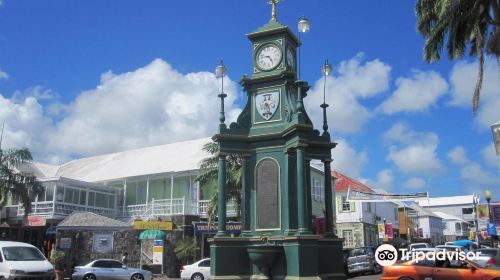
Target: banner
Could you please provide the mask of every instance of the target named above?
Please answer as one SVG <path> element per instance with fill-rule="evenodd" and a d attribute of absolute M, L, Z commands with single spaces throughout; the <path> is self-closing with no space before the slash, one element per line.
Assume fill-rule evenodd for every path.
<path fill-rule="evenodd" d="M 144 230 L 157 230 L 172 231 L 173 226 L 173 222 L 171 221 L 142 221 L 136 220 L 135 222 L 134 220 L 132 225 L 133 229 Z"/>
<path fill-rule="evenodd" d="M 386 229 L 388 238 L 393 238 L 394 236 L 394 232 L 392 223 L 387 223 L 386 225 Z"/>
<path fill-rule="evenodd" d="M 376 193 L 372 193 L 355 190 L 348 188 L 347 201 L 353 201 L 376 202 L 380 202 L 403 201 L 410 201 L 423 200 L 428 199 L 428 193 L 426 192 L 415 193 L 405 194 L 394 194 Z"/>
<path fill-rule="evenodd" d="M 28 226 L 33 227 L 46 226 L 46 219 L 45 217 L 35 216 L 28 216 L 25 221 L 25 225 Z"/>
<path fill-rule="evenodd" d="M 198 222 L 194 224 L 194 230 L 196 233 L 207 234 L 216 234 L 218 230 L 218 223 L 213 223 L 209 225 L 207 222 Z M 226 233 L 233 234 L 240 234 L 242 226 L 241 227 L 241 222 L 228 222 L 230 223 L 226 223 Z"/>
<path fill-rule="evenodd" d="M 489 220 L 488 205 L 484 204 L 482 204 L 475 206 L 477 207 L 478 225 L 478 229 L 481 230 L 486 230 L 487 226 Z"/>
<path fill-rule="evenodd" d="M 163 240 L 154 240 L 153 245 L 153 264 L 155 264 L 159 265 L 163 264 L 163 248 L 164 248 L 163 244 Z"/>
<path fill-rule="evenodd" d="M 385 225 L 383 223 L 379 223 L 378 226 L 378 232 L 379 238 L 384 238 L 385 234 Z"/>

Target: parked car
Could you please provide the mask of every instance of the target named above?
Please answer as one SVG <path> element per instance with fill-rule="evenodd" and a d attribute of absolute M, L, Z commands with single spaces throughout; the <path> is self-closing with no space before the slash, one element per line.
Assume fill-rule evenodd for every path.
<path fill-rule="evenodd" d="M 376 263 L 374 255 L 375 251 L 375 247 L 362 247 L 353 249 L 349 252 L 349 256 L 347 260 L 348 270 L 348 274 L 370 272 L 373 274 L 379 273 L 381 271 L 381 267 Z"/>
<path fill-rule="evenodd" d="M 461 246 L 451 245 L 439 245 L 435 247 L 435 248 L 439 249 L 443 249 L 447 251 L 459 251 L 459 252 L 464 250 L 465 249 Z"/>
<path fill-rule="evenodd" d="M 146 270 L 132 268 L 128 268 L 125 264 L 117 260 L 109 259 L 99 259 L 91 262 L 83 266 L 76 266 L 72 275 L 72 280 L 151 280 L 152 276 L 151 272 Z"/>
<path fill-rule="evenodd" d="M 0 279 L 27 279 L 33 277 L 35 275 L 40 278 L 51 279 L 55 277 L 54 269 L 52 265 L 45 257 L 38 248 L 30 244 L 21 242 L 4 241 L 0 241 Z"/>
<path fill-rule="evenodd" d="M 461 280 L 486 279 L 491 280 L 500 278 L 500 270 L 492 269 L 486 267 L 471 261 L 463 261 L 457 266 L 450 265 L 445 267 L 437 261 L 427 259 L 422 261 L 413 260 L 384 267 L 384 269 L 380 280 L 409 279 L 446 279 Z"/>
<path fill-rule="evenodd" d="M 413 243 L 409 245 L 409 250 L 412 251 L 419 248 L 431 248 L 431 245 L 427 243 Z"/>
<path fill-rule="evenodd" d="M 486 266 L 500 266 L 500 249 L 496 248 L 484 248 L 480 249 L 477 249 L 473 252 L 480 253 L 479 257 L 473 259 L 473 262 L 474 261 Z"/>
<path fill-rule="evenodd" d="M 188 280 L 186 279 L 195 280 L 202 280 L 207 279 L 210 275 L 210 258 L 206 258 L 196 262 L 190 265 L 184 265 L 181 270 L 181 279 L 183 279 Z"/>

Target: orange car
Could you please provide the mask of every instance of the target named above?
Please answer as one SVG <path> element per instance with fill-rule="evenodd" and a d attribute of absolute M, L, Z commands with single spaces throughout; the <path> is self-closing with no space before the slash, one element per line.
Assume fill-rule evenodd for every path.
<path fill-rule="evenodd" d="M 500 279 L 500 268 L 483 267 L 476 263 L 467 260 L 460 262 L 460 265 L 455 266 L 449 265 L 442 268 L 440 264 L 436 265 L 436 262 L 432 260 L 425 260 L 416 262 L 414 259 L 409 261 L 395 264 L 391 266 L 387 266 L 383 268 L 383 273 L 380 280 L 449 280 L 470 279 L 493 280 Z"/>

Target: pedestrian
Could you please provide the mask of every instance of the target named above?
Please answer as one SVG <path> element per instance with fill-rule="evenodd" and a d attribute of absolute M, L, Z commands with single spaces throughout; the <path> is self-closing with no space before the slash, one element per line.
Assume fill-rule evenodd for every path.
<path fill-rule="evenodd" d="M 128 252 L 123 252 L 121 259 L 121 262 L 126 265 L 127 265 L 128 261 Z"/>

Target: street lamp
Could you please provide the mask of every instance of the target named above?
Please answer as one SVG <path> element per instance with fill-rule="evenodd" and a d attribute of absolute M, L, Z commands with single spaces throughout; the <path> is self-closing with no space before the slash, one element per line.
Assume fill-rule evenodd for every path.
<path fill-rule="evenodd" d="M 326 113 L 326 108 L 330 105 L 326 104 L 326 79 L 328 75 L 332 72 L 332 69 L 331 65 L 327 62 L 329 61 L 327 59 L 322 67 L 322 73 L 324 77 L 324 87 L 323 98 L 323 102 L 324 103 L 319 106 L 323 109 L 323 131 L 324 129 L 323 135 L 329 135 L 328 130 L 327 118 Z"/>
<path fill-rule="evenodd" d="M 500 121 L 499 121 L 491 126 L 494 142 L 494 144 L 497 156 L 498 155 L 500 155 Z"/>
<path fill-rule="evenodd" d="M 491 223 L 491 216 L 490 203 L 492 195 L 492 193 L 489 188 L 485 190 L 484 195 L 487 202 L 488 212 L 488 223 Z M 493 240 L 490 236 L 492 244 L 493 246 Z M 488 224 L 487 229 L 489 226 Z"/>
<path fill-rule="evenodd" d="M 225 120 L 224 105 L 224 98 L 228 96 L 224 93 L 224 78 L 227 74 L 227 70 L 223 63 L 222 59 L 220 63 L 216 68 L 215 71 L 216 78 L 221 78 L 221 90 L 218 96 L 221 100 L 220 111 L 220 117 L 219 115 L 220 124 L 223 125 Z"/>
<path fill-rule="evenodd" d="M 299 45 L 298 50 L 298 64 L 297 75 L 297 79 L 300 79 L 301 52 L 300 48 L 301 42 L 300 37 L 301 39 L 301 33 L 304 33 L 309 32 L 310 28 L 310 23 L 308 19 L 303 16 L 302 15 L 299 19 L 298 24 Z"/>

